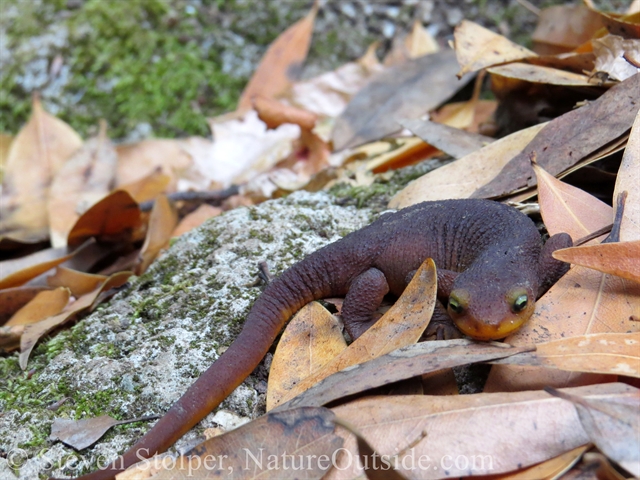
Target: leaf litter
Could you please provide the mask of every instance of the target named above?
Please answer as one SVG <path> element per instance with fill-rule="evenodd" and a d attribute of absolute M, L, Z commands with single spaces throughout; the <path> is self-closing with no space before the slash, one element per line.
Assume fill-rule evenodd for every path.
<path fill-rule="evenodd" d="M 343 445 L 364 463 L 385 454 L 395 470 L 367 469 L 368 478 L 431 478 L 466 475 L 468 470 L 453 465 L 445 471 L 406 469 L 401 461 L 417 450 L 438 458 L 458 448 L 490 454 L 497 468 L 473 470 L 497 478 L 542 478 L 574 472 L 590 461 L 613 471 L 606 458 L 638 476 L 631 438 L 637 434 L 637 389 L 607 381 L 640 376 L 637 354 L 640 302 L 637 243 L 640 239 L 638 165 L 639 17 L 634 9 L 625 15 L 599 11 L 588 2 L 586 6 L 556 6 L 541 10 L 532 51 L 465 19 L 454 31 L 454 52 L 437 44 L 419 23 L 379 61 L 374 46 L 358 60 L 317 77 L 299 81 L 296 76 L 308 50 L 319 5 L 274 41 L 244 92 L 237 111 L 210 121 L 212 138 L 151 139 L 128 145 L 112 145 L 102 124 L 97 138 L 84 142 L 68 125 L 46 112 L 35 95 L 31 119 L 15 137 L 0 135 L 0 165 L 3 177 L 0 246 L 11 253 L 0 262 L 1 346 L 9 350 L 21 344 L 20 365 L 25 369 L 31 351 L 40 337 L 97 305 L 108 291 L 125 283 L 130 269 L 143 273 L 173 237 L 226 210 L 273 198 L 301 188 L 320 189 L 339 183 L 370 185 L 379 173 L 447 153 L 456 159 L 412 182 L 388 204 L 399 209 L 429 199 L 487 197 L 522 201 L 536 197 L 548 233 L 568 231 L 575 240 L 590 238 L 587 243 L 555 254 L 576 264 L 539 302 L 530 322 L 501 346 L 460 340 L 417 344 L 435 303 L 435 270 L 428 264 L 382 321 L 350 346 L 342 337 L 339 321 L 316 303 L 303 308 L 290 324 L 275 353 L 267 395 L 270 414 L 195 449 L 196 455 L 245 444 L 249 438 L 268 439 L 274 453 L 284 452 L 289 433 L 277 426 L 299 418 L 309 454 L 331 453 Z M 353 400 L 351 396 L 381 385 L 481 361 L 494 363 L 484 393 L 464 396 L 392 395 Z M 626 191 L 624 212 L 559 179 L 598 160 L 590 174 L 606 177 L 601 163 L 612 164 L 616 182 L 611 204 Z M 99 417 L 79 426 L 93 444 L 115 421 Z M 287 406 L 343 402 L 333 411 L 350 425 L 335 429 L 329 409 L 278 410 Z M 350 469 L 330 471 L 325 478 L 352 478 L 363 473 L 355 463 Z M 463 87 L 477 74 L 474 93 L 467 100 L 447 103 L 455 94 L 467 96 Z M 603 243 L 604 231 L 613 224 L 619 238 Z M 410 321 L 409 333 L 397 336 L 397 320 Z M 550 398 L 541 388 L 549 386 L 565 389 L 556 391 L 564 400 Z M 55 248 L 27 257 L 48 240 Z M 585 452 L 591 440 L 605 456 Z M 506 124 L 513 128 L 505 138 L 494 138 Z M 320 468 L 307 478 L 319 478 L 328 472 Z M 480 90 L 498 99 L 481 99 Z M 614 160 L 624 150 L 619 168 Z"/>

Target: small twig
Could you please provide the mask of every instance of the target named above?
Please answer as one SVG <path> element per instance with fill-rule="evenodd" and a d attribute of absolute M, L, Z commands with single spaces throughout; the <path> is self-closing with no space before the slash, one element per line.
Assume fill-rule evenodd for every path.
<path fill-rule="evenodd" d="M 593 239 L 610 232 L 614 224 L 610 224 L 593 232 L 586 236 L 579 239 L 575 242 L 573 246 L 579 246 Z"/>
<path fill-rule="evenodd" d="M 177 192 L 167 195 L 168 199 L 174 202 L 179 201 L 196 202 L 205 203 L 213 201 L 221 201 L 239 193 L 239 187 L 234 185 L 230 187 L 222 190 L 217 190 L 198 192 L 191 191 L 183 192 Z M 140 210 L 144 212 L 149 211 L 153 208 L 154 200 L 150 200 L 139 204 Z"/>

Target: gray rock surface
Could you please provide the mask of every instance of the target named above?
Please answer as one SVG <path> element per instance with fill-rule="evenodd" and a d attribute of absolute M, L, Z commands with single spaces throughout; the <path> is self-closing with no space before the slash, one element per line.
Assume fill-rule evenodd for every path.
<path fill-rule="evenodd" d="M 370 222 L 375 215 L 371 210 L 337 206 L 328 194 L 298 192 L 287 198 L 227 212 L 179 239 L 143 276 L 133 279 L 130 287 L 69 330 L 65 330 L 35 350 L 28 367 L 36 370 L 28 380 L 15 366 L 15 359 L 0 359 L 0 372 L 8 373 L 7 388 L 17 390 L 12 403 L 0 396 L 0 445 L 0 478 L 10 478 L 10 474 L 29 479 L 52 475 L 61 477 L 75 475 L 114 458 L 147 430 L 151 422 L 115 427 L 93 447 L 78 453 L 58 442 L 47 439 L 54 417 L 84 418 L 105 414 L 122 419 L 165 412 L 230 343 L 237 334 L 253 302 L 261 292 L 261 287 L 255 284 L 258 262 L 264 260 L 276 275 L 305 255 Z M 178 448 L 190 445 L 202 429 L 216 425 L 232 426 L 243 422 L 238 417 L 253 418 L 263 413 L 267 379 L 265 367 L 260 368 L 220 406 L 236 415 L 211 414 L 178 444 Z M 45 408 L 65 397 L 69 398 L 56 412 Z"/>

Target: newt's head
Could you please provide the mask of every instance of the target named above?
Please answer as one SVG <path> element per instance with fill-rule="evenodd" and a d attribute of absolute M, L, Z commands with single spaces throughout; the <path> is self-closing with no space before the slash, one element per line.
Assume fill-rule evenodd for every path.
<path fill-rule="evenodd" d="M 522 326 L 533 313 L 535 305 L 535 294 L 534 285 L 525 278 L 485 278 L 481 280 L 468 281 L 462 273 L 459 278 L 455 281 L 448 301 L 448 312 L 456 325 L 463 333 L 477 340 L 495 340 L 504 338 Z"/>

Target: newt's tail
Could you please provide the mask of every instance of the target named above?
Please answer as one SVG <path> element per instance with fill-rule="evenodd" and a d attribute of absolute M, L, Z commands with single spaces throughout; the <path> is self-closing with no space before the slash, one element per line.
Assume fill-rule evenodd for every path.
<path fill-rule="evenodd" d="M 107 467 L 78 478 L 78 480 L 111 480 L 119 473 L 135 463 L 165 451 L 216 407 L 238 387 L 256 368 L 291 315 L 308 302 L 331 295 L 331 289 L 309 286 L 309 269 L 297 267 L 289 270 L 270 284 L 256 302 L 248 316 L 242 331 L 232 344 L 196 381 L 156 424 L 156 425 L 131 448 Z M 323 285 L 322 281 L 315 285 Z"/>

